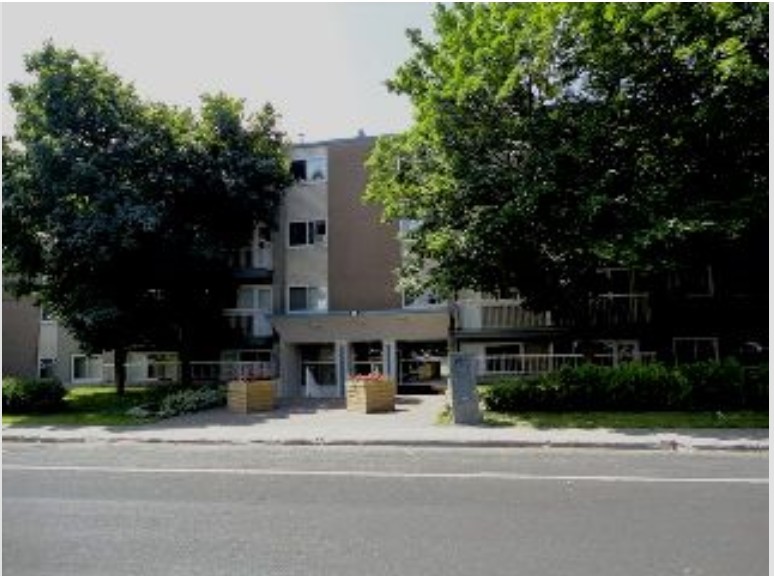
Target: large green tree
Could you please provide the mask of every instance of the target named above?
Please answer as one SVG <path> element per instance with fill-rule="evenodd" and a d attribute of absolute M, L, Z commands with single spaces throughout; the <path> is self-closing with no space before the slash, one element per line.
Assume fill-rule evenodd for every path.
<path fill-rule="evenodd" d="M 489 292 L 519 291 L 529 306 L 583 322 L 589 310 L 587 303 L 602 266 L 622 266 L 655 271 L 711 261 L 716 255 L 754 246 L 757 258 L 765 258 L 768 202 L 768 4 L 677 4 L 539 3 L 438 5 L 434 16 L 436 40 L 426 40 L 416 31 L 408 32 L 415 51 L 387 85 L 393 91 L 411 98 L 416 123 L 405 133 L 380 139 L 369 161 L 368 199 L 383 204 L 387 218 L 409 218 L 421 224 L 408 235 L 412 250 L 402 273 L 405 283 L 423 282 L 448 293 L 467 288 Z"/>
<path fill-rule="evenodd" d="M 171 348 L 180 351 L 186 379 L 191 355 L 201 348 L 217 346 L 216 337 L 231 287 L 227 264 L 230 252 L 246 244 L 257 222 L 273 224 L 288 176 L 284 139 L 277 127 L 277 115 L 268 104 L 258 114 L 246 115 L 243 102 L 221 95 L 204 97 L 200 116 L 188 110 L 142 101 L 132 86 L 107 69 L 99 58 L 85 56 L 47 44 L 24 60 L 32 82 L 10 86 L 11 102 L 18 116 L 14 140 L 3 140 L 3 265 L 6 284 L 16 295 L 31 295 L 55 315 L 89 351 L 116 350 L 116 387 L 122 392 L 125 376 L 123 365 L 127 351 L 133 348 Z"/>

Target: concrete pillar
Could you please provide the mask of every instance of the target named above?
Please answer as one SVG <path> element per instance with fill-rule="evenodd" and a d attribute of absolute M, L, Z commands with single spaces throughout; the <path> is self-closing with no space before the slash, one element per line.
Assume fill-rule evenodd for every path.
<path fill-rule="evenodd" d="M 382 342 L 382 356 L 383 374 L 397 383 L 398 376 L 397 355 L 397 349 L 396 342 L 392 340 L 386 340 Z"/>
<path fill-rule="evenodd" d="M 298 353 L 295 346 L 282 342 L 279 346 L 280 353 L 279 378 L 278 396 L 284 398 L 293 397 L 297 397 L 301 395 L 300 384 L 300 369 Z"/>
<path fill-rule="evenodd" d="M 335 352 L 336 374 L 338 396 L 343 397 L 346 393 L 346 380 L 352 370 L 350 348 L 350 342 L 343 340 L 337 340 L 335 343 Z"/>
<path fill-rule="evenodd" d="M 455 424 L 477 424 L 483 421 L 479 406 L 479 400 L 476 387 L 477 381 L 477 375 L 475 359 L 472 355 L 460 353 L 451 353 L 450 358 L 450 364 L 451 376 L 449 385 L 452 415 L 452 419 Z"/>

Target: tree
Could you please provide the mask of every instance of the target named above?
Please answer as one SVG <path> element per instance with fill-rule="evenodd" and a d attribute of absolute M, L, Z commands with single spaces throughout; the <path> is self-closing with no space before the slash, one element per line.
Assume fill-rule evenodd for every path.
<path fill-rule="evenodd" d="M 398 71 L 387 87 L 412 99 L 416 122 L 407 132 L 379 140 L 369 161 L 368 199 L 382 204 L 387 218 L 409 218 L 422 223 L 408 237 L 412 250 L 402 274 L 406 283 L 422 281 L 447 294 L 466 288 L 488 292 L 518 291 L 528 306 L 580 323 L 588 321 L 588 296 L 598 280 L 597 270 L 604 266 L 622 266 L 658 272 L 733 251 L 767 228 L 768 182 L 768 5 L 762 4 L 565 4 L 490 4 L 439 6 L 435 14 L 436 41 L 427 41 L 416 31 L 408 31 L 415 53 Z"/>
<path fill-rule="evenodd" d="M 52 312 L 88 351 L 116 350 L 116 389 L 122 393 L 125 380 L 124 361 L 129 348 L 175 348 L 187 363 L 193 350 L 221 319 L 224 295 L 230 286 L 227 265 L 230 251 L 246 244 L 257 222 L 273 223 L 288 174 L 282 134 L 276 129 L 276 115 L 270 105 L 248 118 L 242 102 L 223 95 L 205 97 L 200 118 L 189 111 L 142 101 L 131 86 L 109 71 L 99 58 L 85 56 L 47 44 L 24 61 L 34 81 L 10 86 L 11 101 L 18 115 L 14 142 L 3 140 L 3 268 L 11 290 L 18 295 L 31 295 Z"/>

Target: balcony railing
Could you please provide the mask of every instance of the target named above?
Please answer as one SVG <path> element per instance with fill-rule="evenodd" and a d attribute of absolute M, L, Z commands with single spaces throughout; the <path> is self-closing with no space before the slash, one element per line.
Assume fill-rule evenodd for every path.
<path fill-rule="evenodd" d="M 235 251 L 232 255 L 231 260 L 232 267 L 238 270 L 256 269 L 273 270 L 273 256 L 271 247 L 259 249 L 246 248 Z"/>
<path fill-rule="evenodd" d="M 230 329 L 240 337 L 249 339 L 254 338 L 262 338 L 271 337 L 273 333 L 272 325 L 266 312 L 260 310 L 250 309 L 225 309 L 224 313 Z"/>
<path fill-rule="evenodd" d="M 599 354 L 589 357 L 579 354 L 529 354 L 476 356 L 476 368 L 479 376 L 528 376 L 548 373 L 559 370 L 566 366 L 574 367 L 587 362 L 598 365 L 612 366 L 626 362 L 653 362 L 656 358 L 655 352 L 637 352 L 627 359 L 616 357 L 612 354 Z"/>
<path fill-rule="evenodd" d="M 277 374 L 275 362 L 202 361 L 193 361 L 191 365 L 191 377 L 194 382 L 228 382 L 234 380 L 249 378 L 273 378 Z M 181 363 L 177 361 L 166 361 L 160 362 L 150 361 L 125 364 L 127 383 L 134 384 L 146 384 L 170 382 L 181 382 Z M 115 381 L 115 364 L 103 364 L 102 382 L 111 383 Z"/>
<path fill-rule="evenodd" d="M 552 326 L 551 312 L 533 312 L 526 309 L 518 302 L 510 300 L 488 301 L 484 300 L 478 301 L 472 300 L 470 301 L 460 301 L 456 303 L 454 312 L 455 324 L 458 330 L 471 330 L 475 331 L 540 328 Z"/>

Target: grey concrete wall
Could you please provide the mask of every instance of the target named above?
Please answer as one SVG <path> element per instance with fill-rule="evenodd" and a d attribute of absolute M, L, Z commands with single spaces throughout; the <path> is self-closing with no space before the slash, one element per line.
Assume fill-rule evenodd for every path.
<path fill-rule="evenodd" d="M 448 316 L 445 311 L 435 312 L 361 313 L 355 316 L 346 314 L 308 315 L 298 316 L 290 315 L 274 317 L 273 322 L 281 337 L 283 343 L 330 343 L 338 340 L 351 342 L 381 340 L 413 341 L 434 340 L 444 340 L 448 333 Z"/>

